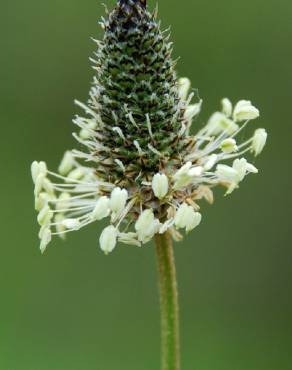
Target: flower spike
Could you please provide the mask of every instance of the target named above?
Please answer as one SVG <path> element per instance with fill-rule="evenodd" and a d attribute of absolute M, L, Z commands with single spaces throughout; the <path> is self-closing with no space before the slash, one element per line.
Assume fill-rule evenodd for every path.
<path fill-rule="evenodd" d="M 257 129 L 252 137 L 241 142 L 239 135 L 249 121 L 259 117 L 259 111 L 249 100 L 241 100 L 234 105 L 227 97 L 221 101 L 222 109 L 213 114 L 203 127 L 194 134 L 190 131 L 202 108 L 202 100 L 194 99 L 189 78 L 177 78 L 168 31 L 162 31 L 154 13 L 148 12 L 146 0 L 118 0 L 113 10 L 100 22 L 104 32 L 102 41 L 95 41 L 97 49 L 91 61 L 95 72 L 87 103 L 74 101 L 83 114 L 74 116 L 73 122 L 77 130 L 73 135 L 82 150 L 72 150 L 66 151 L 56 172 L 49 171 L 45 162 L 32 162 L 31 173 L 34 186 L 35 208 L 38 213 L 40 247 L 42 254 L 55 234 L 63 238 L 69 233 L 101 220 L 108 222 L 99 238 L 100 248 L 107 254 L 113 251 L 119 243 L 138 246 L 148 243 L 155 235 L 167 232 L 176 240 L 182 240 L 181 231 L 189 232 L 200 225 L 201 217 L 199 202 L 204 199 L 213 204 L 213 187 L 223 186 L 228 194 L 232 193 L 249 174 L 258 172 L 257 168 L 244 157 L 250 152 L 257 156 L 262 152 L 267 140 L 267 132 L 263 129 Z"/>

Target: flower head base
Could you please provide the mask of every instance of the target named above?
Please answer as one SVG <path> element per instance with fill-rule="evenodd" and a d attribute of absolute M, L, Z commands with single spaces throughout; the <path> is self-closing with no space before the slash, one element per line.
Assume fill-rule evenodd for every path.
<path fill-rule="evenodd" d="M 214 113 L 203 128 L 195 135 L 190 134 L 192 124 L 200 112 L 203 101 L 192 102 L 193 94 L 189 92 L 191 84 L 187 78 L 177 79 L 171 57 L 171 45 L 166 34 L 161 31 L 155 15 L 148 12 L 145 0 L 120 0 L 114 9 L 102 23 L 105 32 L 103 41 L 99 42 L 94 67 L 96 74 L 87 104 L 76 102 L 85 112 L 86 117 L 75 116 L 74 121 L 80 131 L 73 134 L 78 143 L 83 145 L 84 151 L 74 150 L 66 152 L 56 173 L 49 171 L 44 162 L 33 162 L 31 169 L 35 190 L 35 207 L 38 212 L 40 247 L 43 253 L 54 234 L 64 238 L 68 233 L 100 220 L 107 220 L 108 224 L 99 237 L 100 247 L 106 253 L 112 252 L 118 243 L 139 246 L 150 241 L 155 234 L 169 231 L 177 241 L 182 238 L 179 230 L 191 231 L 199 225 L 201 221 L 199 202 L 202 198 L 213 203 L 213 188 L 220 185 L 226 188 L 228 194 L 235 190 L 249 173 L 258 173 L 257 169 L 242 156 L 248 152 L 258 155 L 263 150 L 267 137 L 265 129 L 258 129 L 252 138 L 240 143 L 239 135 L 249 121 L 258 117 L 260 112 L 248 101 L 242 100 L 234 106 L 228 98 L 222 99 L 222 111 Z"/>

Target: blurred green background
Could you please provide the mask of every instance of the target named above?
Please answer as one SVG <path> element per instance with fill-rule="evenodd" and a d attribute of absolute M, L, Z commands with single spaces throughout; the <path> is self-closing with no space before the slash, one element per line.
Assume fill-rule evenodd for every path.
<path fill-rule="evenodd" d="M 119 247 L 110 257 L 105 257 L 98 248 L 99 226 L 94 225 L 70 236 L 65 244 L 56 238 L 43 257 L 39 252 L 29 164 L 35 159 L 47 161 L 51 168 L 56 168 L 63 151 L 74 146 L 71 119 L 77 111 L 72 99 L 86 100 L 92 75 L 88 59 L 95 47 L 89 36 L 101 37 L 97 21 L 104 11 L 98 0 L 1 1 L 0 24 L 1 56 L 0 82 L 1 142 L 1 182 L 0 337 L 0 370 L 159 370 L 159 318 L 155 260 L 153 245 L 137 248 Z M 180 76 L 189 76 L 204 101 L 204 109 L 197 123 L 198 128 L 218 106 L 220 99 L 226 95 L 234 101 L 240 98 L 250 98 L 261 111 L 261 118 L 250 125 L 267 127 L 269 134 L 269 145 L 256 163 L 260 170 L 258 177 L 251 175 L 233 195 L 225 199 L 219 190 L 214 206 L 203 206 L 204 221 L 183 243 L 176 245 L 176 254 L 180 293 L 182 341 L 182 370 L 288 370 L 292 368 L 292 302 L 291 193 L 291 128 L 292 2 L 287 0 L 267 0 L 175 1 L 159 0 L 159 12 L 164 27 L 171 25 L 176 57 L 180 56 L 178 71 Z M 114 1 L 105 1 L 110 8 Z"/>

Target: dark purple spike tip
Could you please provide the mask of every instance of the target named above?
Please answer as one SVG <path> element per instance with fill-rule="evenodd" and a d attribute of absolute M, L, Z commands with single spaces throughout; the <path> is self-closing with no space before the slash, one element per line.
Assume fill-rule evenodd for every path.
<path fill-rule="evenodd" d="M 144 7 L 146 7 L 147 0 L 119 0 L 119 4 L 122 5 L 136 5 L 138 4 Z"/>

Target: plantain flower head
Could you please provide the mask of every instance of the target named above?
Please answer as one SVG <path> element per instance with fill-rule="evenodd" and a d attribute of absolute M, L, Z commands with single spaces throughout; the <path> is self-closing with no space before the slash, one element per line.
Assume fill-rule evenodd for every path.
<path fill-rule="evenodd" d="M 226 187 L 226 194 L 232 193 L 249 174 L 259 171 L 243 157 L 250 152 L 257 156 L 263 150 L 267 137 L 265 129 L 256 130 L 254 136 L 240 142 L 240 134 L 249 122 L 259 117 L 259 111 L 249 100 L 242 100 L 234 105 L 226 97 L 222 101 L 222 109 L 214 113 L 206 123 L 196 134 L 191 134 L 193 124 L 202 109 L 202 100 L 195 102 L 189 78 L 177 78 L 175 70 L 176 63 L 172 59 L 172 44 L 167 31 L 162 31 L 154 13 L 147 10 L 146 0 L 120 0 L 111 12 L 100 22 L 104 32 L 102 41 L 94 40 L 97 45 L 95 56 L 91 59 L 95 73 L 87 103 L 75 102 L 83 113 L 74 117 L 76 131 L 73 135 L 77 142 L 77 148 L 65 152 L 57 172 L 50 171 L 45 162 L 33 162 L 31 168 L 32 177 L 34 184 L 35 208 L 38 213 L 40 248 L 43 253 L 54 235 L 65 237 L 67 233 L 78 230 L 94 222 L 103 220 L 108 224 L 99 236 L 100 247 L 106 254 L 112 252 L 118 243 L 140 246 L 150 241 L 156 234 L 168 232 L 178 241 L 182 238 L 180 231 L 190 232 L 200 224 L 202 217 L 199 204 L 202 199 L 213 203 L 213 187 L 220 186 Z"/>

